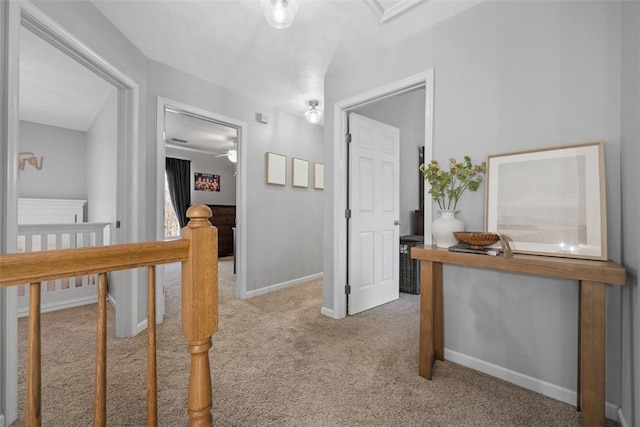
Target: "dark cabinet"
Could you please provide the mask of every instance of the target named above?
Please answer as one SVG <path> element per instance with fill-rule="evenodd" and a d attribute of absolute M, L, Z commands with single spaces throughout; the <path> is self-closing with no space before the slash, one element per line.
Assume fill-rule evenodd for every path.
<path fill-rule="evenodd" d="M 234 237 L 233 228 L 235 227 L 236 215 L 236 206 L 224 205 L 206 205 L 211 209 L 213 214 L 209 221 L 212 225 L 218 228 L 218 256 L 220 257 L 234 254 Z"/>

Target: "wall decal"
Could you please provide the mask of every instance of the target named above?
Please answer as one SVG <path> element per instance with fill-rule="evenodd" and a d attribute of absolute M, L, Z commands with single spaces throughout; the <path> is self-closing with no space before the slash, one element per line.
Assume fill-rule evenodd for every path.
<path fill-rule="evenodd" d="M 19 152 L 19 170 L 24 170 L 26 162 L 27 163 L 35 167 L 36 170 L 41 170 L 43 166 L 43 161 L 44 157 L 40 157 L 40 164 L 37 158 L 33 152 Z"/>

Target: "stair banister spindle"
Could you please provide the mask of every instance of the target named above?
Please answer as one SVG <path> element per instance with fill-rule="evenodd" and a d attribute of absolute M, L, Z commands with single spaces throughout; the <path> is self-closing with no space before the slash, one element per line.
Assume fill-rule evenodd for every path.
<path fill-rule="evenodd" d="M 40 282 L 30 283 L 29 329 L 28 334 L 27 385 L 27 398 L 26 421 L 29 426 L 36 427 L 41 425 L 41 329 L 40 310 L 41 288 Z"/>
<path fill-rule="evenodd" d="M 148 325 L 147 368 L 147 426 L 157 426 L 157 367 L 156 369 L 157 362 L 156 351 L 157 347 L 156 332 L 156 324 L 155 320 L 156 314 L 155 291 L 156 287 L 155 276 L 155 266 L 148 266 L 147 298 L 148 316 L 147 321 Z"/>
<path fill-rule="evenodd" d="M 107 371 L 106 367 L 107 349 L 106 351 L 107 311 L 107 273 L 100 273 L 98 283 L 98 299 L 96 353 L 95 387 L 94 406 L 94 427 L 102 427 L 106 426 L 106 375 Z"/>

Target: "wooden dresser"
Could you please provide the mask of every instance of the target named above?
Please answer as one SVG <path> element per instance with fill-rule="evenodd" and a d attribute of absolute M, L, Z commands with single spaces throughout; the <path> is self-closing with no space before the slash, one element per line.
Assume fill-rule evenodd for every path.
<path fill-rule="evenodd" d="M 207 205 L 212 211 L 213 215 L 209 220 L 212 225 L 218 228 L 218 256 L 220 257 L 234 254 L 234 237 L 233 228 L 235 227 L 236 213 L 236 206 L 230 205 Z"/>

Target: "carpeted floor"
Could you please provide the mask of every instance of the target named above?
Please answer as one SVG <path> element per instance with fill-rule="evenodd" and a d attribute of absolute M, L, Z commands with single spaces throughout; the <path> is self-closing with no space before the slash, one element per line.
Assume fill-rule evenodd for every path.
<path fill-rule="evenodd" d="M 243 301 L 234 298 L 232 259 L 222 259 L 219 266 L 220 319 L 210 355 L 212 372 L 214 425 L 221 426 L 575 426 L 580 422 L 572 406 L 449 362 L 436 362 L 433 381 L 427 381 L 417 375 L 419 296 L 402 294 L 399 300 L 342 320 L 333 320 L 321 315 L 322 283 L 318 280 Z M 95 306 L 87 306 L 42 315 L 43 393 L 42 400 L 43 426 L 83 426 L 92 424 L 95 335 Z M 189 359 L 180 327 L 180 265 L 167 265 L 166 321 L 158 327 L 158 354 L 159 424 L 163 426 L 187 425 L 185 415 Z M 114 312 L 109 309 L 107 420 L 111 426 L 145 426 L 145 371 L 146 333 L 130 339 L 114 339 Z M 26 354 L 26 318 L 19 321 L 19 349 L 21 360 Z M 24 411 L 25 367 L 22 361 L 19 368 L 20 388 L 20 417 Z M 23 425 L 21 417 L 13 426 Z"/>

